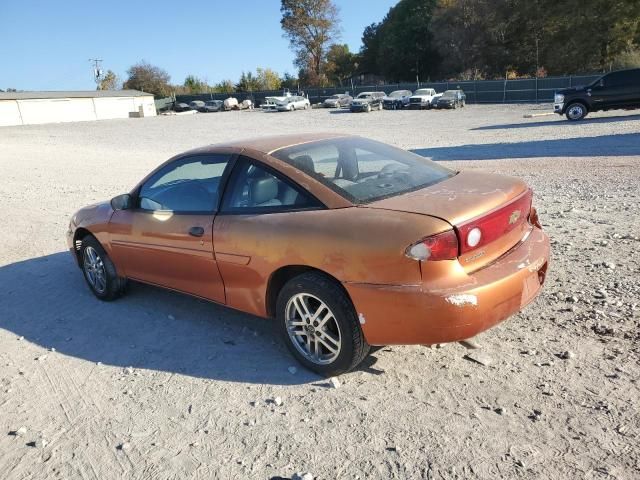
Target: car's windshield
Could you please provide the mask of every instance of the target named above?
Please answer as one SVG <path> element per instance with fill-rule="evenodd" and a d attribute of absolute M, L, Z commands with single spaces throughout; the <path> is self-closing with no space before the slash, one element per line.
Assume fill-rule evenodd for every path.
<path fill-rule="evenodd" d="M 428 89 L 419 89 L 413 94 L 416 95 L 428 95 L 432 92 Z"/>
<path fill-rule="evenodd" d="M 455 98 L 456 94 L 456 91 L 447 91 L 441 96 L 444 98 Z"/>
<path fill-rule="evenodd" d="M 212 101 L 207 101 L 206 104 L 208 106 L 217 106 L 217 105 L 222 103 L 222 101 L 218 100 L 214 100 Z"/>
<path fill-rule="evenodd" d="M 329 97 L 327 98 L 329 99 L 338 99 L 341 97 L 338 95 L 333 95 Z"/>
<path fill-rule="evenodd" d="M 404 96 L 407 95 L 408 92 L 404 91 L 394 91 L 389 94 L 389 97 L 395 98 L 399 98 Z"/>
<path fill-rule="evenodd" d="M 367 98 L 371 98 L 372 96 L 372 94 L 370 93 L 362 93 L 358 95 L 357 98 L 363 99 Z"/>
<path fill-rule="evenodd" d="M 280 149 L 271 154 L 277 158 L 295 166 L 354 203 L 366 203 L 379 199 L 397 195 L 429 186 L 453 176 L 455 172 L 413 153 L 382 143 L 358 137 L 341 137 Z"/>

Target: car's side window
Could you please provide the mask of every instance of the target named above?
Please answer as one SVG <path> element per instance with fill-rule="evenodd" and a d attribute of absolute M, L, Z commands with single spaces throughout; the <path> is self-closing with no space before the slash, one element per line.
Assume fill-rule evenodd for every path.
<path fill-rule="evenodd" d="M 630 78 L 627 72 L 613 72 L 615 73 L 608 74 L 605 78 L 604 85 L 609 88 L 613 88 L 625 86 L 629 85 L 631 82 Z"/>
<path fill-rule="evenodd" d="M 221 211 L 228 213 L 269 212 L 288 211 L 312 208 L 322 208 L 321 203 L 309 194 L 276 173 L 245 157 L 240 157 L 230 177 L 223 201 Z"/>
<path fill-rule="evenodd" d="M 157 172 L 142 185 L 138 194 L 138 207 L 143 210 L 156 211 L 171 211 L 175 213 L 206 213 L 215 212 L 218 206 L 220 193 L 219 188 L 226 167 L 230 159 L 229 155 L 214 154 L 188 157 L 179 159 L 169 164 Z"/>

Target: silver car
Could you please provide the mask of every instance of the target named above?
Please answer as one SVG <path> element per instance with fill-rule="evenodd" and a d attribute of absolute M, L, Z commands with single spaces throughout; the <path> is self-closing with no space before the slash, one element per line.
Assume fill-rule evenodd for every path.
<path fill-rule="evenodd" d="M 349 106 L 354 98 L 349 95 L 345 94 L 335 94 L 325 99 L 323 103 L 323 107 L 328 108 L 339 108 L 345 106 Z"/>
<path fill-rule="evenodd" d="M 307 98 L 300 96 L 291 96 L 280 100 L 276 102 L 276 107 L 278 111 L 292 111 L 297 110 L 306 109 L 310 108 L 310 102 Z"/>

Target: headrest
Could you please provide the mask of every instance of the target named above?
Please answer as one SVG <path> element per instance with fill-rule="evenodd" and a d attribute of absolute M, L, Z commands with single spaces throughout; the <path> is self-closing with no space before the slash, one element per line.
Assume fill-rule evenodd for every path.
<path fill-rule="evenodd" d="M 254 206 L 270 201 L 276 198 L 278 194 L 278 181 L 273 177 L 262 178 L 254 179 L 250 184 L 250 192 L 249 192 L 251 201 Z"/>
<path fill-rule="evenodd" d="M 359 173 L 358 162 L 354 151 L 345 152 L 341 151 L 339 158 L 339 165 L 342 170 L 342 178 L 353 181 L 358 177 Z"/>
<path fill-rule="evenodd" d="M 309 173 L 315 173 L 315 166 L 312 158 L 308 155 L 302 155 L 293 159 L 293 164 L 299 169 L 304 172 Z"/>

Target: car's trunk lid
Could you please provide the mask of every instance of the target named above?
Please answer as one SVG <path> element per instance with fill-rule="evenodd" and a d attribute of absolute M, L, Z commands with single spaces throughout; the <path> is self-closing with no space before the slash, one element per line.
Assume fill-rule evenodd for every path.
<path fill-rule="evenodd" d="M 527 221 L 530 212 L 531 200 L 530 191 L 523 181 L 508 176 L 466 171 L 458 174 L 444 181 L 426 188 L 370 203 L 365 207 L 416 213 L 436 217 L 446 221 L 455 228 L 461 248 L 459 258 L 466 271 L 476 270 L 498 258 L 522 240 L 531 227 Z M 482 231 L 483 240 L 475 249 L 465 245 L 467 233 L 477 225 Z"/>

